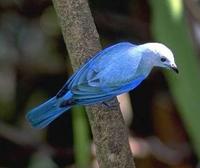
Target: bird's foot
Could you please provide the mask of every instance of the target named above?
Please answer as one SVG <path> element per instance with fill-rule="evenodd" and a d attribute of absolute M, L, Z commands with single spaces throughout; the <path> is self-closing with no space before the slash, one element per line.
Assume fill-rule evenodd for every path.
<path fill-rule="evenodd" d="M 116 105 L 120 105 L 119 104 L 118 100 L 117 102 L 114 98 L 110 100 L 102 103 L 106 108 L 116 108 Z"/>

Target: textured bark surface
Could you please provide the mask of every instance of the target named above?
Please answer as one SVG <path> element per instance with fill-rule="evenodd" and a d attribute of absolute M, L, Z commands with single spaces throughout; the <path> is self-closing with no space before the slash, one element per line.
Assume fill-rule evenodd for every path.
<path fill-rule="evenodd" d="M 134 163 L 133 158 L 131 153 L 128 141 L 128 132 L 118 105 L 117 99 L 115 99 L 111 109 L 103 105 L 98 105 L 87 107 L 87 112 L 93 135 L 94 140 L 96 147 L 97 158 L 100 168 L 134 168 Z M 59 19 L 61 26 L 62 31 L 67 48 L 71 61 L 74 70 L 78 68 L 82 63 L 92 55 L 101 49 L 99 38 L 88 4 L 87 0 L 52 0 Z"/>

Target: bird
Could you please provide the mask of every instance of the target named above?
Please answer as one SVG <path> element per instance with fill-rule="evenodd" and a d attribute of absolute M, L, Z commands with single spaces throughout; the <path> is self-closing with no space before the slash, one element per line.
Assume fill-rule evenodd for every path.
<path fill-rule="evenodd" d="M 67 111 L 72 107 L 76 105 L 90 105 L 100 103 L 104 103 L 112 99 L 116 96 L 134 89 L 149 75 L 153 67 L 160 67 L 173 70 L 177 73 L 179 72 L 177 67 L 175 63 L 174 56 L 172 52 L 168 47 L 161 43 L 153 42 L 146 43 L 138 45 L 133 44 L 129 42 L 119 42 L 104 49 L 98 52 L 83 64 L 67 81 L 54 97 L 50 98 L 49 100 L 38 106 L 29 111 L 26 115 L 26 119 L 30 122 L 31 126 L 37 128 L 43 128 L 49 125 L 49 124 L 63 113 Z"/>

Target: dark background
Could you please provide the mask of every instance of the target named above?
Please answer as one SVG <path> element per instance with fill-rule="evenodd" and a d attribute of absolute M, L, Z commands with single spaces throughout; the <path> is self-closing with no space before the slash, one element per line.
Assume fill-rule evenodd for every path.
<path fill-rule="evenodd" d="M 73 118 L 70 112 L 65 113 L 57 119 L 44 130 L 35 130 L 29 126 L 24 117 L 28 110 L 52 96 L 56 94 L 72 72 L 70 63 L 55 12 L 52 5 L 51 1 L 47 0 L 35 1 L 31 0 L 27 1 L 23 0 L 1 0 L 0 3 L 0 167 L 36 167 L 40 168 L 63 167 L 74 167 L 79 164 L 76 156 L 78 152 L 74 150 L 74 142 L 81 137 L 77 134 L 75 135 L 73 131 Z M 198 150 L 195 146 L 195 142 L 200 142 L 200 137 L 186 125 L 187 121 L 183 119 L 184 110 L 177 99 L 176 92 L 174 95 L 173 85 L 168 74 L 164 70 L 154 69 L 150 76 L 136 89 L 130 92 L 130 96 L 133 112 L 129 110 L 130 116 L 134 115 L 129 125 L 130 131 L 130 141 L 136 161 L 137 168 L 198 168 Z M 138 44 L 153 41 L 157 41 L 158 37 L 152 30 L 153 18 L 153 10 L 151 0 L 89 0 L 91 9 L 103 47 L 121 41 L 129 41 Z M 199 3 L 192 5 L 193 1 L 184 3 L 180 1 L 183 6 L 183 15 L 186 24 L 179 23 L 188 30 L 188 40 L 194 50 L 199 57 L 199 40 L 200 36 L 198 7 Z M 89 157 L 88 167 L 95 167 L 95 155 L 93 151 Z M 92 138 L 89 132 L 89 140 L 86 144 L 92 144 Z M 193 54 L 188 54 L 187 61 L 192 60 Z M 192 92 L 194 91 L 198 92 L 199 88 L 192 88 L 188 85 Z M 184 44 L 179 40 L 175 41 L 184 48 Z M 80 149 L 80 155 L 84 158 L 84 152 Z M 174 31 L 170 24 L 167 29 Z M 199 100 L 194 99 L 190 101 L 194 101 L 198 104 Z M 81 117 L 87 118 L 84 112 Z M 196 124 L 195 127 L 200 129 L 200 125 Z M 195 75 L 188 72 L 188 76 Z M 193 68 L 197 65 L 189 65 Z M 181 60 L 178 65 L 181 67 Z M 167 18 L 163 18 L 163 22 Z"/>

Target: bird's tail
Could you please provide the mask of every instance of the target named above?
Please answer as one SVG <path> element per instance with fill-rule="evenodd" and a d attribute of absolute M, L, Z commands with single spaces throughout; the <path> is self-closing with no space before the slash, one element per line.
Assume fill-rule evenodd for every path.
<path fill-rule="evenodd" d="M 38 128 L 43 128 L 47 126 L 49 124 L 55 119 L 62 114 L 62 113 L 71 108 L 71 106 L 65 107 L 59 107 L 60 101 L 55 96 L 44 103 L 33 109 L 29 112 L 27 113 L 26 117 L 29 122 L 30 122 L 33 127 Z"/>

